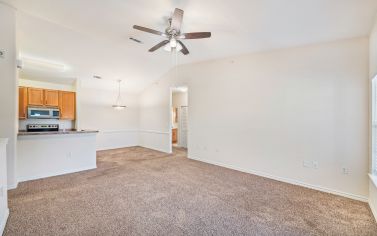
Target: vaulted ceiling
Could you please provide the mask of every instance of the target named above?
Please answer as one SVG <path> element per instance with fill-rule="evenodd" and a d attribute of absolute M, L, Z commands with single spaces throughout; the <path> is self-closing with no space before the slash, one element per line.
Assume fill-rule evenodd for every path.
<path fill-rule="evenodd" d="M 163 40 L 158 36 L 134 30 L 131 25 L 137 24 L 162 31 L 167 27 L 167 20 L 177 6 L 185 11 L 182 28 L 183 32 L 198 31 L 212 31 L 212 38 L 199 40 L 186 40 L 185 42 L 191 53 L 187 56 L 179 56 L 179 63 L 187 63 L 248 53 L 303 45 L 369 35 L 377 8 L 377 0 L 237 0 L 233 1 L 223 0 L 86 0 L 2 0 L 18 9 L 18 42 L 20 54 L 66 64 L 69 69 L 63 73 L 54 74 L 29 70 L 22 71 L 24 76 L 46 80 L 72 80 L 72 78 L 80 78 L 89 86 L 104 88 L 114 85 L 91 78 L 94 74 L 102 76 L 106 80 L 123 79 L 126 83 L 126 88 L 130 91 L 138 92 L 167 72 L 173 66 L 171 54 L 162 50 L 149 54 L 148 49 Z M 127 38 L 135 37 L 144 43 L 138 44 Z"/>

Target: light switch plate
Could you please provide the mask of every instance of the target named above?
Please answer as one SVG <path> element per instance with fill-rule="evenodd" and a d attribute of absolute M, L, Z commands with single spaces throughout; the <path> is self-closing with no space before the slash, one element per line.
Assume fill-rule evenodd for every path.
<path fill-rule="evenodd" d="M 2 185 L 0 188 L 0 197 L 3 197 L 4 193 L 4 188 Z"/>

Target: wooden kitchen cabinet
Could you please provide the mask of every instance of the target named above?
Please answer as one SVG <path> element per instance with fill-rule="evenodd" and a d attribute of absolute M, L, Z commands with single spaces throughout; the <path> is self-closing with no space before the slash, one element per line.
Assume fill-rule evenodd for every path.
<path fill-rule="evenodd" d="M 28 105 L 37 106 L 43 106 L 44 104 L 44 90 L 39 88 L 27 88 Z"/>
<path fill-rule="evenodd" d="M 58 107 L 59 105 L 59 91 L 57 90 L 46 90 L 45 88 L 44 93 L 44 105 L 47 106 Z"/>
<path fill-rule="evenodd" d="M 177 128 L 173 128 L 172 131 L 172 143 L 177 143 L 178 137 L 176 136 L 178 136 L 177 132 Z"/>
<path fill-rule="evenodd" d="M 26 87 L 19 87 L 19 119 L 27 119 L 27 106 L 48 107 L 59 107 L 60 111 L 60 119 L 75 120 L 76 102 L 76 97 L 75 92 L 63 91 L 47 89 Z"/>
<path fill-rule="evenodd" d="M 75 97 L 75 92 L 61 91 L 59 91 L 59 101 L 60 115 L 60 119 L 73 120 L 75 120 Z"/>
<path fill-rule="evenodd" d="M 27 104 L 28 106 L 27 88 L 25 87 L 19 87 L 19 119 L 26 119 L 27 117 Z"/>

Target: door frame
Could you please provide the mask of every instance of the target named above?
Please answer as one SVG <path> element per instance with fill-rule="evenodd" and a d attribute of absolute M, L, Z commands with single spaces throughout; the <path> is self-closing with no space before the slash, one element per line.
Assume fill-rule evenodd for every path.
<path fill-rule="evenodd" d="M 370 81 L 370 93 L 369 97 L 370 105 L 369 107 L 370 111 L 369 120 L 370 118 L 369 127 L 369 142 L 370 146 L 369 151 L 369 166 L 368 170 L 371 175 L 376 174 L 375 166 L 377 165 L 377 143 L 376 145 L 377 139 L 377 130 L 375 129 L 377 116 L 376 118 L 377 106 L 377 100 L 376 102 L 377 94 L 377 75 L 375 75 Z"/>
<path fill-rule="evenodd" d="M 169 132 L 168 130 L 169 136 L 169 153 L 171 153 L 173 152 L 172 135 L 172 114 L 173 96 L 173 91 L 179 88 L 186 88 L 187 90 L 187 102 L 189 105 L 189 86 L 185 84 L 181 84 L 183 85 L 171 86 L 169 88 L 169 105 L 168 120 Z M 189 111 L 187 116 L 188 121 L 189 123 Z M 188 136 L 187 138 L 187 144 L 188 142 Z M 188 144 L 187 146 L 187 151 L 188 149 Z M 178 133 L 180 132 L 179 130 Z M 179 136 L 179 134 L 177 135 Z M 177 138 L 179 139 L 179 137 Z M 179 144 L 179 140 L 178 141 Z"/>
<path fill-rule="evenodd" d="M 178 140 L 177 142 L 179 147 L 182 147 L 181 139 L 182 135 L 182 125 L 180 117 L 182 117 L 182 108 L 186 107 L 187 109 L 187 120 L 188 118 L 188 105 L 184 106 L 180 106 L 178 110 L 179 116 L 178 115 L 179 119 L 178 117 L 179 120 L 178 125 L 179 123 L 178 128 L 179 126 L 178 133 Z M 188 140 L 187 130 L 186 133 L 186 146 L 185 148 L 189 147 L 188 146 L 187 144 L 188 142 L 187 138 Z M 187 95 L 188 97 L 188 92 Z M 188 131 L 188 126 L 187 129 Z"/>

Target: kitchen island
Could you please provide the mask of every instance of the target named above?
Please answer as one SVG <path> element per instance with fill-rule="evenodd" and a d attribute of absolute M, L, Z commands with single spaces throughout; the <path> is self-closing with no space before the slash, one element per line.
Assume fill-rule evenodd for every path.
<path fill-rule="evenodd" d="M 34 132 L 19 131 L 18 135 L 17 150 L 17 178 L 18 182 L 54 176 L 92 169 L 96 168 L 96 135 L 99 131 L 89 130 L 58 130 L 60 131 Z"/>

